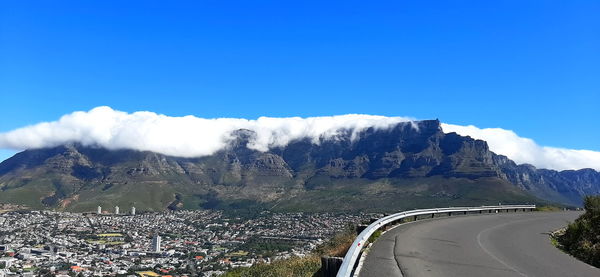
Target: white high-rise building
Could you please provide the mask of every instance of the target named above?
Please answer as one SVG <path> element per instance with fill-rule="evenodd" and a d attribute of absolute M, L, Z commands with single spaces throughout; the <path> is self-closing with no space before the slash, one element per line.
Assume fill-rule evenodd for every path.
<path fill-rule="evenodd" d="M 97 214 L 101 214 L 102 213 L 102 209 L 101 206 L 98 206 L 97 209 Z"/>
<path fill-rule="evenodd" d="M 133 207 L 131 209 L 131 215 L 135 215 L 136 213 L 136 209 L 137 208 Z"/>
<path fill-rule="evenodd" d="M 155 233 L 152 240 L 152 249 L 150 249 L 154 252 L 160 252 L 161 246 L 161 237 L 157 234 L 159 233 Z"/>
<path fill-rule="evenodd" d="M 115 206 L 115 214 L 119 214 L 119 207 L 117 206 Z"/>

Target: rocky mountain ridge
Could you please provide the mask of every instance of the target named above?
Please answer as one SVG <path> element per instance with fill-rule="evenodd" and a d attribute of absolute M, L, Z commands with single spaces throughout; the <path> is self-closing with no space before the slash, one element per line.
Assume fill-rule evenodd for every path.
<path fill-rule="evenodd" d="M 564 171 L 537 169 L 530 165 L 518 165 L 506 157 L 491 152 L 485 141 L 443 132 L 439 120 L 427 120 L 411 123 L 400 123 L 388 129 L 366 129 L 353 136 L 351 130 L 345 130 L 338 136 L 326 139 L 322 137 L 317 144 L 307 138 L 293 141 L 287 145 L 260 152 L 246 147 L 256 134 L 248 130 L 237 130 L 228 148 L 209 156 L 194 158 L 172 157 L 156 153 L 130 150 L 110 150 L 73 144 L 53 148 L 25 150 L 0 164 L 0 201 L 27 205 L 38 208 L 54 208 L 70 210 L 92 210 L 97 205 L 135 206 L 153 211 L 168 208 L 241 208 L 252 207 L 294 210 L 393 210 L 403 208 L 460 204 L 488 204 L 500 201 L 556 202 L 568 205 L 580 205 L 583 195 L 600 194 L 600 173 L 591 169 Z"/>

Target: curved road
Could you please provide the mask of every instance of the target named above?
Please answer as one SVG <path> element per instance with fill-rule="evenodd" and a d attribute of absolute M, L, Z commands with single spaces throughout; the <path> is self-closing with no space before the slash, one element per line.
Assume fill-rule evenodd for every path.
<path fill-rule="evenodd" d="M 600 270 L 577 260 L 555 248 L 550 241 L 548 233 L 562 227 L 579 216 L 579 212 L 562 212 L 552 213 L 537 212 L 533 213 L 504 213 L 489 215 L 459 216 L 419 221 L 399 226 L 382 235 L 369 250 L 360 273 L 360 277 L 401 276 L 409 277 L 420 276 L 483 276 L 487 277 L 504 276 L 535 276 L 546 277 L 589 276 L 600 277 Z"/>

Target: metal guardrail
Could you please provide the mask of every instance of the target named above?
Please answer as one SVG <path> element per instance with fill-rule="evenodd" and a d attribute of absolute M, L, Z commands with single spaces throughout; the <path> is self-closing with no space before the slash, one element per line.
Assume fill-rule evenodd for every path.
<path fill-rule="evenodd" d="M 380 228 L 390 223 L 407 218 L 422 215 L 432 215 L 446 213 L 465 212 L 477 212 L 507 210 L 532 210 L 537 207 L 534 205 L 504 205 L 502 206 L 461 207 L 441 208 L 413 210 L 402 212 L 383 217 L 366 227 L 356 238 L 344 258 L 341 266 L 336 276 L 339 277 L 348 277 L 352 275 L 359 257 L 363 248 L 372 234 Z"/>

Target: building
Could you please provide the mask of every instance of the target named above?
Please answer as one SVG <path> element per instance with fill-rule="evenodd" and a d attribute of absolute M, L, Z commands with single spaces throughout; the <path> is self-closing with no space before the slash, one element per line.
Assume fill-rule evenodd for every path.
<path fill-rule="evenodd" d="M 101 206 L 98 206 L 97 209 L 97 214 L 101 214 L 102 213 L 102 209 Z"/>
<path fill-rule="evenodd" d="M 117 206 L 115 206 L 115 214 L 119 214 L 119 207 Z"/>
<path fill-rule="evenodd" d="M 155 233 L 152 240 L 152 246 L 151 251 L 156 252 L 160 252 L 161 244 L 161 237 L 157 234 L 159 233 Z"/>
<path fill-rule="evenodd" d="M 3 257 L 1 258 L 0 259 L 0 265 L 3 269 L 7 269 L 11 267 L 12 266 L 14 261 L 16 261 L 17 260 L 11 257 Z"/>
<path fill-rule="evenodd" d="M 136 209 L 137 208 L 133 207 L 131 209 L 131 215 L 135 215 L 136 213 Z"/>

